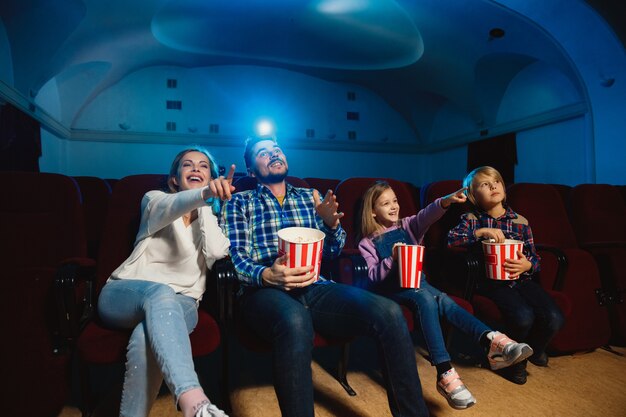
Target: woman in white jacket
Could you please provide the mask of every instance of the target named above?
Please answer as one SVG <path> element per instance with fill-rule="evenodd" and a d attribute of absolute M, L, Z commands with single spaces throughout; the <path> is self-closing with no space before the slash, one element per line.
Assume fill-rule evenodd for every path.
<path fill-rule="evenodd" d="M 201 148 L 191 148 L 178 153 L 172 164 L 168 180 L 169 192 L 155 190 L 145 194 L 141 206 L 142 213 L 140 226 L 133 252 L 125 262 L 113 272 L 100 293 L 98 311 L 103 322 L 110 327 L 133 329 L 128 347 L 126 370 L 119 416 L 139 417 L 148 416 L 164 378 L 185 417 L 216 417 L 226 415 L 211 403 L 200 386 L 193 362 L 188 334 L 194 329 L 198 319 L 197 308 L 205 289 L 206 273 L 216 260 L 224 257 L 228 254 L 229 240 L 223 235 L 217 221 L 220 199 L 229 199 L 233 189 L 232 184 L 233 165 L 227 178 L 218 177 L 218 167 L 209 153 Z"/>

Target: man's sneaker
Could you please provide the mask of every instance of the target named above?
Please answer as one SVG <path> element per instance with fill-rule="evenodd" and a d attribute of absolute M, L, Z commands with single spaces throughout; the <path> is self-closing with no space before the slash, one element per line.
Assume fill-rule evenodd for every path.
<path fill-rule="evenodd" d="M 521 385 L 525 384 L 527 381 L 527 373 L 526 369 L 527 361 L 523 360 L 507 368 L 499 369 L 501 370 L 496 371 L 499 375 L 508 380 L 516 384 Z"/>
<path fill-rule="evenodd" d="M 542 352 L 542 353 L 538 355 L 536 352 L 527 359 L 536 366 L 543 367 L 547 367 L 549 361 L 548 356 L 545 352 Z"/>
<path fill-rule="evenodd" d="M 205 402 L 196 412 L 194 417 L 228 417 L 228 415 L 214 405 L 209 402 Z"/>
<path fill-rule="evenodd" d="M 491 342 L 488 357 L 489 364 L 492 370 L 498 370 L 515 364 L 529 357 L 533 352 L 532 348 L 527 344 L 523 343 L 518 343 L 497 331 Z"/>
<path fill-rule="evenodd" d="M 458 374 L 454 368 L 451 369 L 442 374 L 437 383 L 437 391 L 446 399 L 450 406 L 456 409 L 465 409 L 477 403 L 475 399 L 467 388 L 462 382 Z"/>

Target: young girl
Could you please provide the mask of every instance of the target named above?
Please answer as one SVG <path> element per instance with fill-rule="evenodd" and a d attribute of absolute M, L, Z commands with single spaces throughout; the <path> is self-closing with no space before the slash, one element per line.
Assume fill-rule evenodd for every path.
<path fill-rule="evenodd" d="M 540 259 L 535 249 L 532 232 L 527 220 L 512 210 L 506 203 L 506 194 L 502 177 L 495 168 L 484 166 L 475 169 L 465 177 L 463 184 L 467 189 L 468 198 L 474 207 L 474 211 L 463 215 L 459 224 L 448 233 L 448 246 L 469 246 L 490 238 L 500 243 L 506 239 L 516 239 L 524 242 L 524 252 L 518 252 L 519 260 L 507 259 L 504 268 L 516 280 L 506 281 L 489 280 L 485 277 L 477 282 L 477 291 L 494 301 L 503 315 L 509 333 L 518 340 L 527 341 L 535 353 L 528 359 L 537 366 L 548 366 L 548 358 L 545 351 L 548 344 L 564 323 L 563 315 L 553 300 L 531 277 L 540 270 Z M 525 360 L 509 370 L 513 373 L 505 376 L 517 383 L 524 383 L 527 379 Z"/>
<path fill-rule="evenodd" d="M 450 205 L 467 201 L 463 189 L 437 200 L 415 215 L 401 219 L 399 204 L 394 192 L 388 183 L 379 180 L 367 190 L 364 196 L 361 233 L 366 237 L 359 242 L 359 249 L 368 264 L 368 273 L 371 289 L 404 304 L 408 304 L 415 315 L 415 322 L 420 324 L 432 364 L 437 368 L 437 389 L 454 409 L 464 409 L 476 403 L 475 399 L 461 380 L 450 362 L 450 356 L 446 350 L 439 319 L 444 318 L 452 325 L 471 336 L 478 343 L 488 349 L 488 359 L 492 370 L 504 368 L 523 360 L 533 353 L 528 345 L 515 342 L 502 333 L 493 331 L 454 302 L 450 297 L 433 287 L 422 277 L 420 289 L 405 289 L 399 288 L 395 246 L 399 244 L 420 244 L 429 226 L 439 219 Z"/>
<path fill-rule="evenodd" d="M 184 417 L 228 417 L 210 402 L 201 387 L 194 366 L 189 337 L 198 320 L 197 308 L 205 289 L 206 273 L 216 260 L 228 255 L 229 241 L 222 233 L 217 221 L 218 200 L 230 198 L 233 166 L 228 178 L 218 177 L 217 165 L 209 153 L 201 148 L 190 148 L 179 153 L 173 161 L 168 180 L 169 192 L 156 190 L 147 192 L 141 203 L 141 221 L 133 252 L 123 264 L 114 271 L 100 293 L 98 305 L 99 316 L 106 325 L 117 328 L 132 329 L 127 351 L 127 361 L 119 416 L 147 417 L 156 398 L 163 378 L 174 395 Z"/>

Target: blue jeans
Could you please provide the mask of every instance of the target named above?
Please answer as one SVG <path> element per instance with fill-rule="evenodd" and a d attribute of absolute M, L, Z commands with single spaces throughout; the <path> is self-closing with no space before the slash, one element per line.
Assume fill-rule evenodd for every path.
<path fill-rule="evenodd" d="M 313 387 L 311 366 L 314 331 L 331 338 L 343 338 L 366 336 L 373 338 L 377 344 L 391 412 L 395 417 L 427 416 L 428 412 L 423 399 L 415 358 L 415 353 L 406 324 L 399 307 L 395 302 L 358 288 L 326 281 L 288 292 L 273 288 L 245 288 L 240 300 L 240 311 L 245 321 L 259 336 L 272 344 L 273 373 L 274 385 L 283 417 L 314 417 Z"/>
<path fill-rule="evenodd" d="M 194 368 L 189 335 L 196 325 L 198 319 L 196 299 L 175 293 L 173 289 L 164 284 L 149 281 L 125 279 L 108 282 L 103 288 L 99 296 L 98 307 L 99 316 L 104 324 L 114 328 L 133 329 L 128 346 L 126 369 L 120 411 L 120 416 L 136 417 L 147 416 L 156 398 L 163 379 L 177 400 L 181 394 L 191 389 L 201 387 Z"/>
<path fill-rule="evenodd" d="M 415 323 L 420 325 L 428 351 L 431 357 L 431 364 L 436 365 L 451 360 L 447 351 L 439 320 L 444 319 L 450 324 L 469 336 L 478 344 L 482 335 L 492 330 L 461 307 L 448 296 L 430 285 L 423 277 L 419 289 L 403 289 L 391 295 L 392 298 L 401 304 L 407 305 L 414 313 Z"/>
<path fill-rule="evenodd" d="M 534 355 L 539 355 L 544 352 L 550 341 L 564 324 L 564 317 L 558 306 L 545 290 L 530 278 L 515 282 L 512 287 L 506 282 L 485 279 L 479 283 L 478 291 L 495 302 L 505 319 L 505 325 L 508 336 L 518 341 L 527 343 L 534 349 Z"/>

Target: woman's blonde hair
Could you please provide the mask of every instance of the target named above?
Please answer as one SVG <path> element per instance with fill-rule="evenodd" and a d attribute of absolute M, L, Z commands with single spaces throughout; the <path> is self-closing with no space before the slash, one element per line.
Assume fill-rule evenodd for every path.
<path fill-rule="evenodd" d="M 468 199 L 472 204 L 475 208 L 482 209 L 476 201 L 474 193 L 475 193 L 477 185 L 475 182 L 475 178 L 478 176 L 484 176 L 496 179 L 498 181 L 503 185 L 504 195 L 503 203 L 506 201 L 506 189 L 503 178 L 499 171 L 494 168 L 490 166 L 483 166 L 476 168 L 466 175 L 463 181 L 463 187 L 467 187 L 467 195 Z"/>
<path fill-rule="evenodd" d="M 179 175 L 181 161 L 186 154 L 190 152 L 198 152 L 204 154 L 207 158 L 209 162 L 210 179 L 216 179 L 219 175 L 219 168 L 215 160 L 208 150 L 200 146 L 193 146 L 179 152 L 174 159 L 171 165 L 167 181 L 168 192 L 175 193 L 179 191 L 179 188 L 174 181 Z M 220 204 L 219 199 L 213 199 L 212 207 L 214 214 L 218 214 L 220 210 Z"/>
<path fill-rule="evenodd" d="M 374 207 L 376 202 L 383 192 L 393 188 L 385 181 L 381 180 L 377 181 L 367 189 L 364 195 L 363 200 L 361 223 L 360 237 L 368 237 L 384 229 L 382 225 L 377 222 L 374 216 Z"/>

